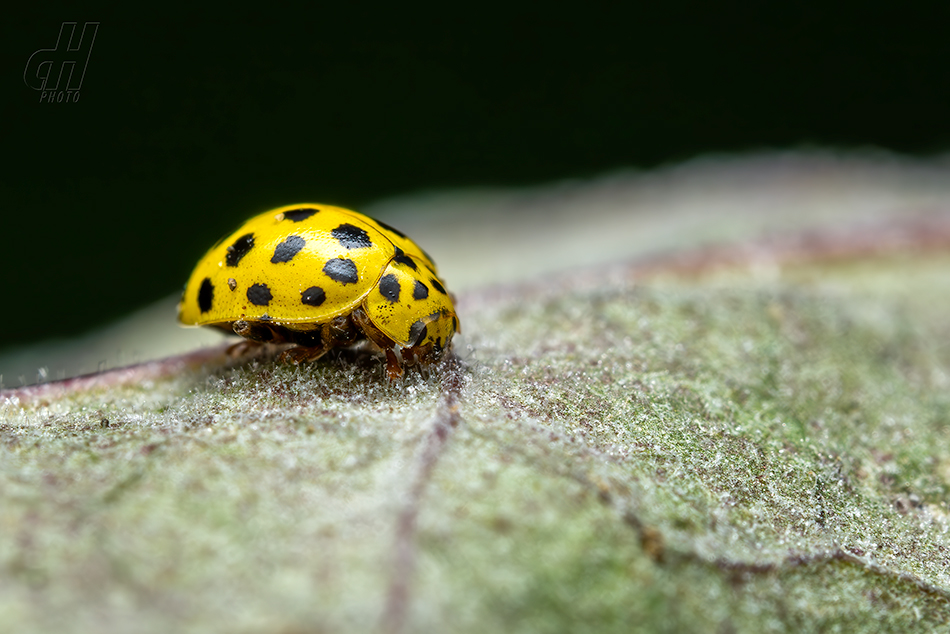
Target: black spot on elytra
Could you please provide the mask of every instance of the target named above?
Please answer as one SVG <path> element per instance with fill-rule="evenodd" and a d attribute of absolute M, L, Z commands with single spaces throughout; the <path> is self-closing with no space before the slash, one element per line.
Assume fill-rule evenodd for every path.
<path fill-rule="evenodd" d="M 227 252 L 225 258 L 226 265 L 230 267 L 236 267 L 241 259 L 249 252 L 254 245 L 254 236 L 252 232 L 238 237 L 233 244 L 227 247 Z"/>
<path fill-rule="evenodd" d="M 372 243 L 369 236 L 365 230 L 345 222 L 331 231 L 331 235 L 339 241 L 341 245 L 347 249 L 372 247 Z"/>
<path fill-rule="evenodd" d="M 407 266 L 413 270 L 417 270 L 417 265 L 410 257 L 405 255 L 404 251 L 398 247 L 396 247 L 396 253 L 394 257 L 394 261 L 400 264 Z"/>
<path fill-rule="evenodd" d="M 259 306 L 267 306 L 272 299 L 272 295 L 270 290 L 266 284 L 256 283 L 249 287 L 246 294 L 249 301 L 253 304 Z"/>
<path fill-rule="evenodd" d="M 387 274 L 380 279 L 379 285 L 379 289 L 384 298 L 386 298 L 389 302 L 394 303 L 399 302 L 400 288 L 398 280 L 394 274 Z"/>
<path fill-rule="evenodd" d="M 429 294 L 429 290 L 427 286 L 420 281 L 416 279 L 412 297 L 416 300 L 422 300 L 427 298 Z"/>
<path fill-rule="evenodd" d="M 381 227 L 393 233 L 402 238 L 406 238 L 405 234 L 389 225 L 378 220 L 374 219 L 377 224 Z"/>
<path fill-rule="evenodd" d="M 418 320 L 411 325 L 409 332 L 409 341 L 412 342 L 410 346 L 419 346 L 427 335 L 427 324 L 421 320 Z"/>
<path fill-rule="evenodd" d="M 271 259 L 271 263 L 282 263 L 290 261 L 303 247 L 307 243 L 302 237 L 295 235 L 290 235 L 277 245 L 274 254 Z"/>
<path fill-rule="evenodd" d="M 197 299 L 200 311 L 202 313 L 208 312 L 212 307 L 214 292 L 214 288 L 210 278 L 205 278 L 202 282 L 200 286 Z"/>
<path fill-rule="evenodd" d="M 300 209 L 296 209 L 283 212 L 284 219 L 293 221 L 294 222 L 300 222 L 314 215 L 319 212 L 319 209 L 311 208 L 302 208 Z"/>
<path fill-rule="evenodd" d="M 354 262 L 349 259 L 335 258 L 327 261 L 323 268 L 323 272 L 332 279 L 343 284 L 355 283 L 359 281 L 357 268 Z"/>
<path fill-rule="evenodd" d="M 438 280 L 434 278 L 430 278 L 430 282 L 436 290 L 442 294 L 447 294 L 447 293 L 444 287 Z"/>
<path fill-rule="evenodd" d="M 317 286 L 313 286 L 302 292 L 302 297 L 301 302 L 306 305 L 313 306 L 319 306 L 323 304 L 326 299 L 326 295 L 324 290 Z"/>

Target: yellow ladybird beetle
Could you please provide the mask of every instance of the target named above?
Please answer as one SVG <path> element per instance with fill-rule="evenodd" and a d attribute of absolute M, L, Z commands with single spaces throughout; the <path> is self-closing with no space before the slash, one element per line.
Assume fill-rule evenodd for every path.
<path fill-rule="evenodd" d="M 402 376 L 404 364 L 429 364 L 442 354 L 460 327 L 451 296 L 440 279 L 434 262 L 422 249 L 397 229 L 352 210 L 321 204 L 294 204 L 273 209 L 254 217 L 210 249 L 198 263 L 185 288 L 179 307 L 179 321 L 186 325 L 213 326 L 255 342 L 297 344 L 284 352 L 281 359 L 297 363 L 318 358 L 331 349 L 368 339 L 386 354 L 388 376 L 394 380 Z"/>

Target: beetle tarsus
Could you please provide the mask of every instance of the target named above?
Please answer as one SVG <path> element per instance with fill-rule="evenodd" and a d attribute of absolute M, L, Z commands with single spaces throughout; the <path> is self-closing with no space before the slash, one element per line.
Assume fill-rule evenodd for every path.
<path fill-rule="evenodd" d="M 387 370 L 388 378 L 392 381 L 398 381 L 403 375 L 403 370 L 392 348 L 387 348 L 385 352 L 387 360 Z"/>

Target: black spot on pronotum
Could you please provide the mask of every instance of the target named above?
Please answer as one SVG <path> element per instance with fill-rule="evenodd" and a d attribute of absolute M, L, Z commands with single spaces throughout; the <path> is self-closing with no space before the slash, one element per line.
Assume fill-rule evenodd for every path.
<path fill-rule="evenodd" d="M 300 222 L 310 217 L 319 212 L 319 209 L 311 208 L 302 208 L 300 209 L 294 209 L 283 212 L 284 219 L 293 221 L 294 222 Z"/>
<path fill-rule="evenodd" d="M 277 245 L 274 254 L 271 259 L 271 263 L 282 263 L 290 261 L 303 247 L 307 243 L 302 237 L 295 235 L 290 235 Z"/>
<path fill-rule="evenodd" d="M 427 286 L 420 281 L 416 280 L 413 292 L 413 298 L 416 300 L 422 300 L 427 298 L 429 294 L 429 290 Z"/>
<path fill-rule="evenodd" d="M 204 313 L 209 311 L 212 307 L 214 292 L 214 288 L 210 278 L 205 278 L 200 285 L 197 298 L 200 312 Z"/>
<path fill-rule="evenodd" d="M 394 261 L 400 264 L 407 266 L 413 270 L 417 270 L 417 265 L 410 257 L 405 255 L 404 251 L 398 247 L 396 247 L 396 253 L 394 257 Z"/>
<path fill-rule="evenodd" d="M 324 290 L 317 286 L 313 286 L 302 292 L 302 297 L 301 302 L 306 305 L 313 306 L 319 306 L 323 304 L 326 299 L 326 295 Z"/>
<path fill-rule="evenodd" d="M 333 280 L 344 284 L 355 283 L 359 281 L 357 266 L 351 259 L 334 258 L 327 261 L 323 269 L 324 273 Z"/>
<path fill-rule="evenodd" d="M 236 239 L 234 243 L 227 247 L 227 252 L 225 258 L 226 265 L 230 267 L 236 267 L 240 261 L 251 249 L 254 245 L 254 233 L 249 233 L 243 235 Z"/>
<path fill-rule="evenodd" d="M 430 282 L 436 290 L 442 294 L 447 294 L 447 293 L 444 287 L 438 280 L 434 278 L 430 278 Z"/>
<path fill-rule="evenodd" d="M 365 230 L 345 222 L 331 231 L 332 236 L 339 241 L 341 245 L 347 249 L 372 247 L 372 243 L 369 236 Z"/>
<path fill-rule="evenodd" d="M 411 325 L 409 332 L 409 341 L 412 342 L 410 346 L 416 346 L 420 345 L 427 335 L 427 324 L 421 320 L 417 320 Z"/>
<path fill-rule="evenodd" d="M 267 306 L 272 299 L 272 295 L 270 290 L 266 284 L 256 283 L 249 287 L 246 294 L 249 301 L 253 304 L 259 306 Z"/>
<path fill-rule="evenodd" d="M 373 220 L 381 227 L 393 233 L 402 238 L 406 238 L 405 234 L 389 225 L 378 220 Z"/>
<path fill-rule="evenodd" d="M 379 285 L 379 289 L 384 298 L 390 302 L 395 303 L 399 301 L 400 289 L 399 283 L 395 275 L 391 274 L 387 274 L 380 279 Z"/>

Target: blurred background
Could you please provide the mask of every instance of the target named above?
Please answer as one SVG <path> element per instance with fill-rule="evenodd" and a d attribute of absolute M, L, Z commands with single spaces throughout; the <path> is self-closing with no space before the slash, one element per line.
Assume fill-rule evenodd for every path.
<path fill-rule="evenodd" d="M 561 12 L 541 5 L 511 2 L 492 8 L 482 5 L 426 13 L 317 3 L 307 15 L 172 10 L 153 16 L 140 9 L 99 12 L 45 3 L 0 24 L 3 170 L 0 174 L 2 201 L 0 353 L 16 345 L 83 333 L 180 290 L 197 260 L 211 244 L 252 214 L 288 202 L 321 201 L 360 209 L 383 198 L 421 191 L 536 185 L 630 169 L 648 169 L 710 154 L 816 147 L 933 156 L 950 148 L 949 4 L 804 3 L 731 7 L 718 3 L 629 3 L 622 11 L 599 11 L 588 5 Z M 36 50 L 54 47 L 63 21 L 100 22 L 77 103 L 45 103 L 22 79 L 27 62 Z"/>

